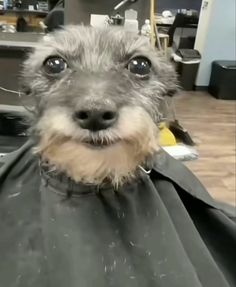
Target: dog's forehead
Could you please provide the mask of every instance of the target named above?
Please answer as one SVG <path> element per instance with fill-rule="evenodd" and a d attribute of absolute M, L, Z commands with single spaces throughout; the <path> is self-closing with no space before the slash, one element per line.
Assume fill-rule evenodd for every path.
<path fill-rule="evenodd" d="M 150 46 L 147 38 L 140 37 L 132 33 L 127 32 L 123 29 L 112 28 L 100 29 L 90 27 L 78 26 L 69 26 L 61 31 L 57 32 L 48 38 L 44 43 L 44 47 L 50 54 L 57 53 L 66 56 L 64 57 L 80 58 L 86 59 L 86 56 L 103 58 L 103 60 L 112 60 L 115 58 L 120 58 L 138 53 L 139 54 L 147 54 L 150 50 Z"/>

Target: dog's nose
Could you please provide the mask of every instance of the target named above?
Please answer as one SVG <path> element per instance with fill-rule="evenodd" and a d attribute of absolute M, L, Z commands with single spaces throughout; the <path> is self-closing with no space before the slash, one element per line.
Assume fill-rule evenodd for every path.
<path fill-rule="evenodd" d="M 93 131 L 97 131 L 106 129 L 114 125 L 118 117 L 118 112 L 114 110 L 81 110 L 76 112 L 74 116 L 76 120 L 79 124 L 81 128 Z"/>

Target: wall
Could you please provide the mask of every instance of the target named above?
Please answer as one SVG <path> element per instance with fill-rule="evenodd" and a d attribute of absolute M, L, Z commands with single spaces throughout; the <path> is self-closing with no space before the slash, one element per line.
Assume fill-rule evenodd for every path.
<path fill-rule="evenodd" d="M 101 14 L 110 15 L 114 14 L 113 8 L 122 0 L 88 0 L 66 0 L 65 3 L 65 24 L 71 23 L 75 24 L 80 23 L 89 24 L 90 20 L 90 14 Z M 140 24 L 144 23 L 145 19 L 150 17 L 150 8 L 148 0 L 141 0 L 136 3 L 130 6 L 134 9 L 138 11 L 139 15 L 139 20 Z M 126 10 L 128 6 L 125 6 Z"/>
<path fill-rule="evenodd" d="M 201 9 L 201 11 L 199 19 L 198 27 L 195 44 L 195 49 L 199 50 L 202 54 L 204 49 L 204 48 L 207 36 L 208 36 L 208 33 L 205 32 L 208 31 L 209 27 L 210 19 L 211 19 L 213 0 L 209 0 L 207 1 L 203 1 Z"/>
<path fill-rule="evenodd" d="M 157 6 L 158 12 L 162 12 L 163 10 L 174 9 L 191 9 L 200 10 L 202 0 L 157 0 L 157 2 L 158 8 Z M 146 0 L 142 0 L 144 1 Z"/>
<path fill-rule="evenodd" d="M 23 1 L 22 2 L 22 7 L 26 9 L 28 9 L 29 4 L 30 5 L 34 5 L 35 8 L 38 1 L 36 0 L 25 0 Z"/>
<path fill-rule="evenodd" d="M 122 0 L 89 0 L 90 1 L 84 0 L 66 0 L 65 3 L 65 12 L 66 10 L 65 19 L 66 23 L 80 23 L 82 22 L 88 24 L 89 20 L 89 14 L 93 13 L 96 14 L 111 14 L 114 6 Z M 157 0 L 157 9 L 160 14 L 163 10 L 170 9 L 179 9 L 183 8 L 190 9 L 200 10 L 202 0 Z M 140 23 L 143 23 L 144 19 L 149 17 L 149 0 L 139 0 L 138 2 L 132 5 L 133 8 L 138 10 L 140 18 L 139 17 Z"/>
<path fill-rule="evenodd" d="M 199 69 L 198 75 L 196 81 L 196 86 L 208 86 L 210 78 L 211 70 L 211 65 L 214 60 L 236 60 L 236 29 L 235 25 L 236 21 L 235 16 L 236 7 L 235 0 L 229 0 L 225 1 L 219 0 L 208 0 L 209 3 L 207 9 L 202 9 L 200 17 L 199 26 L 196 39 L 195 48 L 201 52 L 202 56 L 202 60 Z"/>

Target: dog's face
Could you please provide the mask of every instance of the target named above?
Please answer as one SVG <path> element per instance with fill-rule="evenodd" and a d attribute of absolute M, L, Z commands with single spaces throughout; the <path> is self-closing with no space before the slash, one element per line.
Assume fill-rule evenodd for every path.
<path fill-rule="evenodd" d="M 87 183 L 100 184 L 105 180 L 110 180 L 116 185 L 135 175 L 136 168 L 145 162 L 158 148 L 158 130 L 157 125 L 161 117 L 160 106 L 164 96 L 176 89 L 176 78 L 172 67 L 151 48 L 148 40 L 120 30 L 112 29 L 101 30 L 87 27 L 71 26 L 52 35 L 40 45 L 27 61 L 24 68 L 24 82 L 35 101 L 35 122 L 33 130 L 38 142 L 37 149 L 42 158 L 75 180 Z"/>

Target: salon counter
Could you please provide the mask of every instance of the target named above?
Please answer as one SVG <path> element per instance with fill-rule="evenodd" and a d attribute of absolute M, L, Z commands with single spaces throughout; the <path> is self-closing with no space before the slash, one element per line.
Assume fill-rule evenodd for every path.
<path fill-rule="evenodd" d="M 34 47 L 36 46 L 38 41 L 43 38 L 45 34 L 36 33 L 32 33 L 26 32 L 27 33 L 22 32 L 18 33 L 8 33 L 0 32 L 0 48 L 9 47 L 9 48 L 13 47 L 15 48 L 20 47 L 18 48 L 25 47 L 30 47 L 28 48 Z"/>
<path fill-rule="evenodd" d="M 23 62 L 27 56 L 27 55 L 33 48 L 37 46 L 38 41 L 43 38 L 44 34 L 30 33 L 6 33 L 0 32 L 0 87 L 9 90 L 18 91 L 21 85 L 20 80 L 20 76 Z M 21 104 L 17 94 L 4 91 L 0 89 L 0 105 L 19 105 Z"/>

